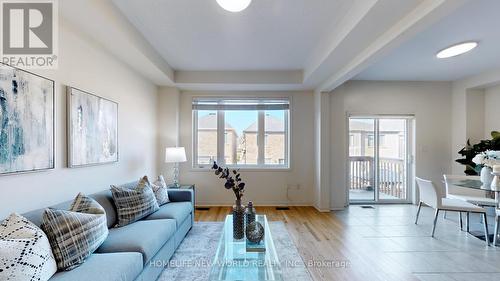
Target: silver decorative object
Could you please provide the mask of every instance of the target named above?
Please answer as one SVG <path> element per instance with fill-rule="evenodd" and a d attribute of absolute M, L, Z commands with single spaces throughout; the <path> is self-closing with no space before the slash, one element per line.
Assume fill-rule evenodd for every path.
<path fill-rule="evenodd" d="M 248 225 L 255 221 L 256 215 L 256 211 L 253 205 L 252 201 L 250 201 L 247 206 L 245 213 L 246 221 L 246 225 Z"/>
<path fill-rule="evenodd" d="M 253 243 L 259 243 L 263 240 L 264 236 L 264 228 L 261 223 L 255 221 L 247 225 L 246 230 L 246 235 L 248 240 Z"/>

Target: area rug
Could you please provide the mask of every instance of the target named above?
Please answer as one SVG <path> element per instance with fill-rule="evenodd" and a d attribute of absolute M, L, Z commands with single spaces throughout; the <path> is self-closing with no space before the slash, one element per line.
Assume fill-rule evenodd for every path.
<path fill-rule="evenodd" d="M 223 222 L 196 222 L 193 227 L 179 247 L 158 280 L 163 281 L 208 281 L 211 268 L 211 264 L 214 258 L 223 227 Z M 283 222 L 270 222 L 271 231 L 280 262 L 284 281 L 305 281 L 312 280 L 308 271 L 303 261 L 294 244 L 291 240 L 288 232 Z"/>

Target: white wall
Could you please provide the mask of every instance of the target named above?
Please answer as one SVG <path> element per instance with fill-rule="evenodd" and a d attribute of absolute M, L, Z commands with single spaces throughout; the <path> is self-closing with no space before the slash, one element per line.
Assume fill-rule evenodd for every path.
<path fill-rule="evenodd" d="M 464 146 L 469 138 L 473 144 L 481 139 L 487 139 L 491 138 L 490 133 L 493 130 L 500 130 L 498 107 L 500 100 L 500 70 L 496 69 L 453 82 L 452 87 L 452 128 L 451 153 L 453 157 L 452 164 L 452 173 L 457 174 L 462 174 L 465 167 L 457 163 L 453 160 L 459 157 L 458 152 Z"/>
<path fill-rule="evenodd" d="M 179 146 L 179 128 L 180 116 L 179 112 L 180 102 L 180 93 L 179 89 L 172 87 L 160 87 L 158 93 L 158 100 L 157 107 L 158 113 L 157 117 L 158 123 L 158 144 L 157 151 L 158 149 L 157 157 L 159 172 L 164 176 L 166 181 L 169 182 L 173 181 L 173 174 L 172 172 L 173 164 L 169 164 L 165 163 L 165 148 Z"/>
<path fill-rule="evenodd" d="M 286 192 L 288 185 L 299 185 L 301 190 L 289 190 L 290 205 L 312 205 L 314 192 L 313 188 L 314 160 L 314 135 L 313 94 L 309 92 L 221 92 L 213 93 L 191 92 L 182 92 L 180 99 L 180 145 L 186 147 L 188 162 L 180 165 L 180 183 L 196 184 L 197 205 L 232 205 L 235 200 L 233 193 L 224 189 L 223 182 L 214 175 L 212 171 L 192 169 L 192 100 L 194 96 L 226 96 L 253 97 L 257 96 L 272 97 L 291 97 L 291 169 L 286 171 L 272 170 L 268 171 L 264 170 L 253 171 L 249 170 L 242 170 L 242 176 L 247 185 L 244 198 L 245 202 L 251 200 L 257 205 L 283 205 L 288 203 Z"/>
<path fill-rule="evenodd" d="M 466 136 L 472 143 L 476 143 L 483 139 L 484 139 L 485 122 L 485 97 L 484 90 L 480 89 L 471 89 L 467 90 L 466 97 Z"/>
<path fill-rule="evenodd" d="M 441 182 L 442 175 L 451 169 L 450 141 L 451 127 L 451 83 L 443 82 L 403 82 L 349 81 L 332 92 L 330 101 L 331 115 L 331 141 L 332 145 L 331 154 L 331 183 L 332 187 L 331 200 L 333 209 L 343 207 L 346 201 L 346 176 L 347 122 L 347 114 L 414 114 L 416 121 L 416 168 L 416 175 L 424 178 L 428 178 L 436 182 Z"/>
<path fill-rule="evenodd" d="M 330 211 L 330 152 L 331 145 L 330 140 L 330 112 L 329 93 L 317 91 L 314 94 L 314 175 L 314 201 L 313 203 L 316 209 L 323 212 Z"/>
<path fill-rule="evenodd" d="M 500 86 L 490 87 L 485 89 L 484 94 L 484 138 L 491 138 L 490 131 L 500 131 Z"/>
<path fill-rule="evenodd" d="M 5 176 L 0 177 L 0 219 L 12 212 L 24 212 L 74 198 L 78 192 L 90 193 L 106 189 L 111 184 L 122 183 L 137 179 L 144 174 L 154 175 L 157 173 L 156 164 L 157 159 L 156 152 L 157 143 L 156 124 L 156 116 L 157 88 L 151 83 L 130 70 L 127 66 L 113 57 L 73 28 L 61 18 L 59 41 L 59 69 L 49 71 L 34 71 L 36 73 L 56 81 L 55 93 L 56 101 L 56 169 L 44 172 Z M 118 163 L 93 167 L 72 169 L 66 168 L 66 85 L 70 85 L 119 102 L 119 148 L 120 158 Z"/>

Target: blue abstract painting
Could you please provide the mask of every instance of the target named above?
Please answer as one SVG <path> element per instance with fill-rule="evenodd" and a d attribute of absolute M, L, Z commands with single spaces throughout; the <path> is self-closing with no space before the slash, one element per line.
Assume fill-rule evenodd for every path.
<path fill-rule="evenodd" d="M 54 169 L 54 81 L 39 76 L 28 72 L 5 65 L 0 63 L 0 175 L 50 169 Z"/>
<path fill-rule="evenodd" d="M 118 104 L 109 100 L 80 90 L 72 87 L 68 87 L 69 138 L 68 145 L 69 154 L 68 167 L 75 167 L 110 163 L 118 161 Z"/>

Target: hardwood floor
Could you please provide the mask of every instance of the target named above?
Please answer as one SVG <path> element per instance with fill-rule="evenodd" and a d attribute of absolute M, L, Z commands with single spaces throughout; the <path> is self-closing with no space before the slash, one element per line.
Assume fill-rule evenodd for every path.
<path fill-rule="evenodd" d="M 257 213 L 266 215 L 270 221 L 283 221 L 306 265 L 311 264 L 308 268 L 314 280 L 417 280 L 414 276 L 400 268 L 390 260 L 377 254 L 358 241 L 359 237 L 354 236 L 352 231 L 347 231 L 342 222 L 332 213 L 321 213 L 312 207 L 290 207 L 290 210 L 277 210 L 273 207 L 257 207 Z M 232 211 L 229 207 L 212 207 L 207 211 L 196 211 L 195 221 L 223 221 L 226 215 Z M 348 263 L 346 267 L 331 267 L 332 261 L 344 262 Z M 314 266 L 312 262 L 330 262 L 327 266 Z"/>
<path fill-rule="evenodd" d="M 433 212 L 428 208 L 422 208 L 419 225 L 414 224 L 415 205 L 379 205 L 372 209 L 364 209 L 359 206 L 352 206 L 344 211 L 327 213 L 321 213 L 312 207 L 291 207 L 290 210 L 279 211 L 272 207 L 258 207 L 257 212 L 268 216 L 269 221 L 283 221 L 291 237 L 314 280 L 396 280 L 400 281 L 423 280 L 500 280 L 500 252 L 492 247 L 486 247 L 484 242 L 459 229 L 456 222 L 440 218 L 435 238 L 430 237 Z M 223 221 L 226 215 L 232 210 L 228 207 L 212 207 L 207 211 L 196 211 L 196 221 Z M 347 266 L 333 266 L 331 261 L 346 262 Z M 317 262 L 324 262 L 328 263 L 318 266 Z"/>

